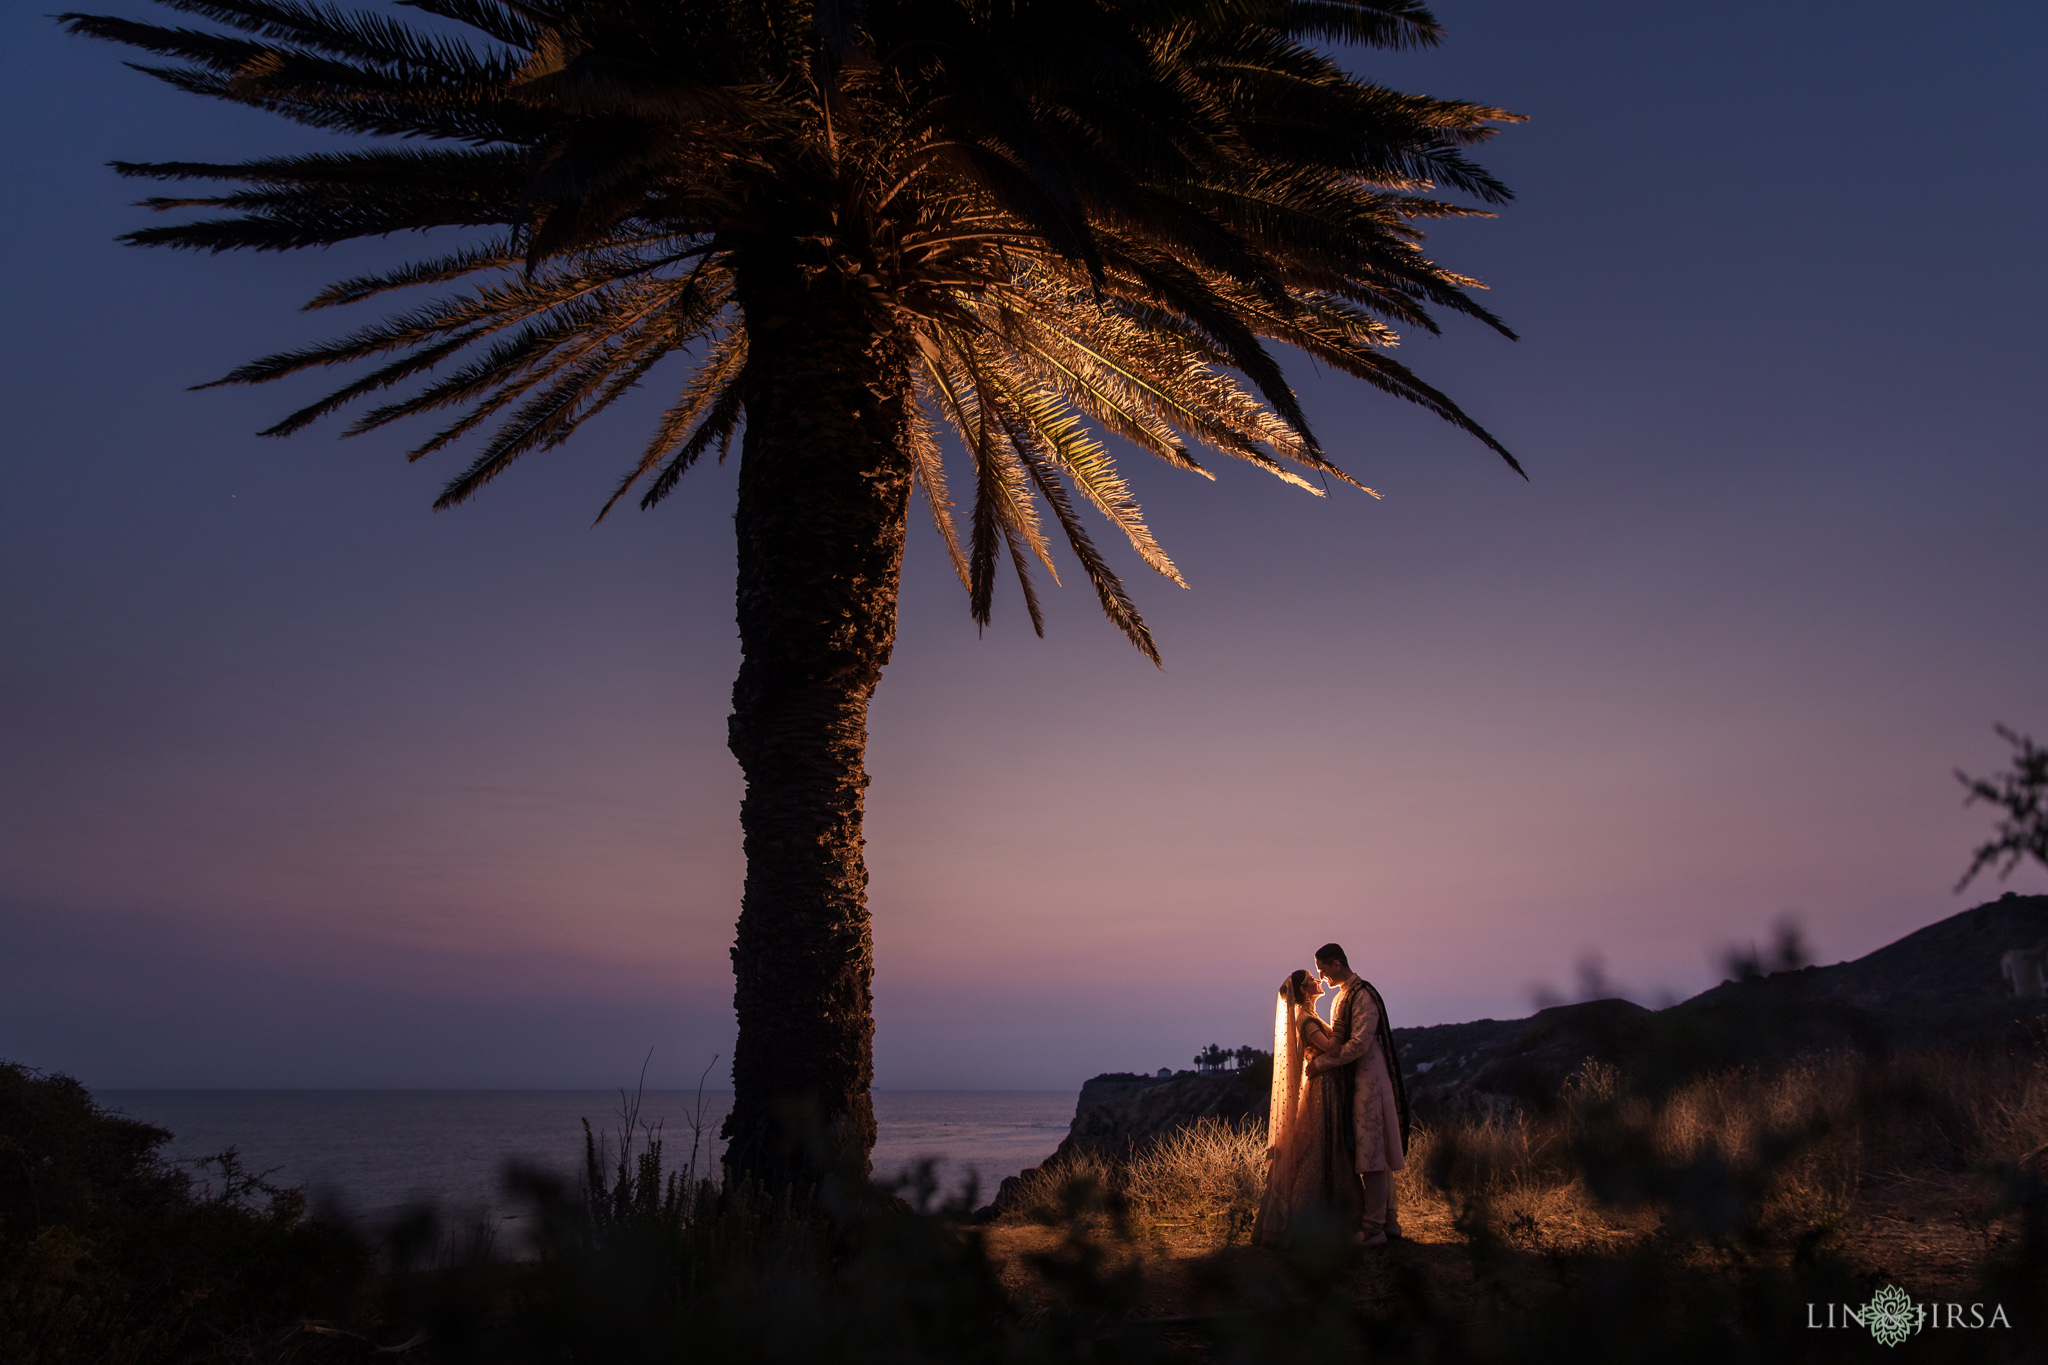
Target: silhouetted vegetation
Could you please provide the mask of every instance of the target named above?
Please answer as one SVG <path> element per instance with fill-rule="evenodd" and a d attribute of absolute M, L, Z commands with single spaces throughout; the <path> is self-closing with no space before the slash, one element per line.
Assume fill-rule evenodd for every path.
<path fill-rule="evenodd" d="M 171 1133 L 108 1113 L 73 1079 L 0 1063 L 0 1360 L 13 1365 L 114 1365 L 241 1358 L 276 1330 L 355 1312 L 371 1266 L 366 1248 L 343 1228 L 308 1216 L 301 1192 L 277 1189 L 244 1169 L 232 1149 L 189 1167 L 164 1161 L 157 1152 Z"/>
<path fill-rule="evenodd" d="M 1259 1197 L 1255 1180 L 1240 1189 L 1227 1177 L 1263 1153 L 1256 1131 L 1200 1124 L 1118 1162 L 1084 1153 L 1063 1170 L 1041 1169 L 1006 1217 L 1021 1232 L 1071 1216 L 1075 1191 L 1093 1192 L 1097 1228 L 1120 1227 L 1143 1255 L 1163 1247 L 1195 1268 L 1171 1346 L 1186 1358 L 1255 1361 L 1354 1359 L 1481 1362 L 1843 1359 L 1871 1341 L 1865 1330 L 1810 1328 L 1806 1305 L 1864 1305 L 1882 1284 L 1903 1283 L 1918 1299 L 2001 1307 L 2009 1328 L 1922 1334 L 1900 1351 L 1900 1359 L 2028 1360 L 2048 1325 L 2048 1062 L 2036 1046 L 1867 1057 L 1851 1054 L 1803 1058 L 1788 1066 L 1713 1070 L 1684 1079 L 1591 1063 L 1544 1106 L 1495 1115 L 1444 1116 L 1419 1130 L 1398 1184 L 1402 1221 L 1413 1242 L 1384 1255 L 1351 1249 L 1341 1228 L 1321 1228 L 1282 1256 L 1241 1248 L 1234 1213 Z M 1923 1263 L 1873 1267 L 1856 1240 L 1875 1204 L 1928 1245 Z"/>
<path fill-rule="evenodd" d="M 1968 793 L 1965 804 L 1986 803 L 2005 812 L 1995 837 L 1975 849 L 1971 863 L 1956 889 L 1960 892 L 1983 869 L 2003 861 L 1999 876 L 2006 877 L 2027 857 L 2048 868 L 2048 751 L 2035 744 L 2033 740 L 1999 724 L 1996 732 L 2016 750 L 2010 768 L 1987 778 L 1974 778 L 1958 769 L 1956 776 Z"/>
<path fill-rule="evenodd" d="M 1272 1054 L 1249 1045 L 1242 1046 L 1233 1050 L 1223 1049 L 1220 1045 L 1212 1043 L 1193 1058 L 1195 1069 L 1200 1072 L 1213 1072 L 1227 1070 L 1248 1070 L 1258 1067 L 1262 1062 L 1270 1064 Z"/>
<path fill-rule="evenodd" d="M 930 1165 L 864 1191 L 825 1188 L 806 1197 L 781 1187 L 719 1181 L 665 1168 L 663 1137 L 643 1130 L 637 1150 L 629 1127 L 614 1150 L 588 1134 L 585 1179 L 579 1191 L 537 1172 L 514 1172 L 511 1184 L 535 1212 L 534 1262 L 507 1266 L 479 1257 L 469 1265 L 401 1280 L 407 1318 L 427 1324 L 434 1360 L 455 1363 L 719 1361 L 1057 1361 L 1091 1358 L 1096 1338 L 1123 1334 L 1117 1319 L 1129 1305 L 1128 1284 L 1105 1271 L 1104 1237 L 1080 1221 L 1062 1247 L 1035 1260 L 1040 1273 L 1071 1291 L 1074 1301 L 1056 1311 L 1024 1311 L 1006 1292 L 971 1216 L 977 1189 L 941 1201 Z"/>
<path fill-rule="evenodd" d="M 1710 1071 L 1681 1080 L 1594 1063 L 1545 1105 L 1494 1117 L 1445 1118 L 1420 1133 L 1400 1182 L 1403 1223 L 1426 1241 L 1361 1251 L 1338 1229 L 1313 1229 L 1282 1255 L 1243 1246 L 1242 1223 L 1264 1176 L 1257 1126 L 1206 1123 L 1110 1163 L 1045 1176 L 1027 1217 L 976 1225 L 973 1190 L 942 1201 L 929 1166 L 875 1188 L 821 1188 L 810 1198 L 707 1178 L 696 1151 L 681 1160 L 629 1110 L 617 1135 L 588 1132 L 581 1182 L 515 1171 L 511 1185 L 533 1212 L 531 1241 L 516 1248 L 451 1234 L 424 1211 L 392 1228 L 375 1278 L 362 1245 L 226 1162 L 223 1185 L 205 1189 L 153 1157 L 165 1134 L 97 1111 L 75 1082 L 7 1069 L 1 1243 L 6 1361 L 405 1361 L 443 1365 L 712 1360 L 838 1362 L 1277 1361 L 1634 1362 L 1839 1360 L 1868 1334 L 1811 1329 L 1807 1304 L 1864 1304 L 1880 1281 L 1914 1282 L 1914 1266 L 1875 1272 L 1844 1253 L 1853 1205 L 1865 1186 L 1950 1176 L 1977 1182 L 1967 1268 L 1945 1282 L 1942 1298 L 1999 1307 L 2010 1329 L 1921 1333 L 1896 1359 L 2023 1361 L 2048 1324 L 2048 1199 L 2039 1147 L 2048 1118 L 2048 1064 L 2034 1048 L 1814 1058 L 1786 1067 Z"/>

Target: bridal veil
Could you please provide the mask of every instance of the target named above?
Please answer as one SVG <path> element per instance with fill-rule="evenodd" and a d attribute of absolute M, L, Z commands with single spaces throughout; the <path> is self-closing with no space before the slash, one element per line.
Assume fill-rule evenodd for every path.
<path fill-rule="evenodd" d="M 1278 994 L 1273 1043 L 1273 1071 L 1268 1136 L 1269 1155 L 1280 1150 L 1291 1126 L 1298 1118 L 1300 1094 L 1303 1081 L 1303 1044 L 1301 1027 L 1305 1007 L 1294 998 L 1293 981 L 1291 977 Z"/>

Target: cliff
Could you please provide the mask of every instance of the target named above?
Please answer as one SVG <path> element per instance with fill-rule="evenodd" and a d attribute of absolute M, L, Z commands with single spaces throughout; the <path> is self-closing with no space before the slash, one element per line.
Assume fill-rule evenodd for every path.
<path fill-rule="evenodd" d="M 1183 1071 L 1166 1078 L 1120 1073 L 1101 1074 L 1084 1083 L 1070 1131 L 1050 1160 L 1056 1161 L 1085 1152 L 1118 1159 L 1135 1147 L 1207 1117 L 1228 1121 L 1251 1119 L 1264 1123 L 1269 1103 L 1270 1065 L 1249 1070 L 1202 1073 Z"/>
<path fill-rule="evenodd" d="M 1629 1066 L 1639 1073 L 1675 1080 L 1713 1067 L 1784 1060 L 1805 1052 L 1847 1049 L 1867 1051 L 1975 1042 L 2040 1046 L 2048 1026 L 2048 1000 L 2013 998 L 1998 971 L 2002 953 L 2048 940 L 2048 896 L 2007 895 L 1960 912 L 1854 961 L 1745 976 L 1658 1011 L 1615 998 L 1553 1007 L 1522 1018 L 1393 1029 L 1410 1098 L 1419 1116 L 1504 1109 L 1547 1101 L 1565 1077 L 1592 1059 Z M 1116 1158 L 1145 1142 L 1204 1118 L 1265 1120 L 1269 1101 L 1270 1065 L 1250 1071 L 1146 1076 L 1112 1072 L 1085 1082 L 1069 1133 L 1047 1164 L 1084 1153 Z M 1004 1180 L 990 1211 L 1002 1208 L 1024 1176 Z"/>
<path fill-rule="evenodd" d="M 1060 1164 L 1083 1154 L 1118 1160 L 1140 1145 L 1206 1118 L 1228 1121 L 1251 1119 L 1263 1125 L 1270 1105 L 1271 1063 L 1240 1071 L 1200 1072 L 1182 1071 L 1166 1077 L 1110 1072 L 1084 1082 L 1069 1132 L 1044 1165 Z M 1039 1168 L 1034 1167 L 1001 1182 L 993 1202 L 980 1212 L 989 1217 L 1007 1208 L 1020 1188 Z"/>

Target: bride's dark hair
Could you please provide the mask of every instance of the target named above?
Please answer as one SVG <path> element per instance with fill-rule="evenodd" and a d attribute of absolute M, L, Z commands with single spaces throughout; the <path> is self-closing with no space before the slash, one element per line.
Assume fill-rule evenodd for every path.
<path fill-rule="evenodd" d="M 1300 1004 L 1320 994 L 1314 975 L 1306 969 L 1298 969 L 1289 976 L 1280 989 L 1280 994 L 1292 1003 Z"/>

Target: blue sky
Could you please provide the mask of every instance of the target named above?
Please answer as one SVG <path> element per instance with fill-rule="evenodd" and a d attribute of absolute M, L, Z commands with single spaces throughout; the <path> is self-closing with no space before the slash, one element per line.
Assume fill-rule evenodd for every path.
<path fill-rule="evenodd" d="M 1989 817 L 1963 809 L 1951 769 L 2000 765 L 1994 721 L 2048 735 L 2048 574 L 2043 574 L 2042 196 L 2035 119 L 2047 12 L 2024 3 L 1719 6 L 1445 4 L 1442 49 L 1354 57 L 1371 78 L 1526 113 L 1481 156 L 1519 195 L 1499 218 L 1439 228 L 1433 254 L 1486 280 L 1520 342 L 1461 326 L 1402 351 L 1516 450 L 1530 481 L 1429 417 L 1297 365 L 1310 416 L 1341 463 L 1387 496 L 1314 499 L 1243 469 L 1208 484 L 1126 455 L 1138 495 L 1192 590 L 1130 573 L 1167 663 L 1154 671 L 1102 621 L 1084 585 L 1050 593 L 1048 638 L 1034 639 L 1012 594 L 980 635 L 929 531 L 913 531 L 898 648 L 873 712 L 869 837 L 882 1086 L 1065 1086 L 1103 1069 L 1181 1064 L 1202 1044 L 1262 1037 L 1272 988 L 1321 941 L 1344 940 L 1405 1025 L 1520 1014 L 1592 952 L 1625 991 L 1648 1002 L 1710 985 L 1722 950 L 1796 916 L 1824 962 L 1858 955 L 2003 889 L 2048 890 L 2040 869 L 1951 893 Z M 738 771 L 724 748 L 734 639 L 730 468 L 701 470 L 660 510 L 589 524 L 659 394 L 449 514 L 428 509 L 452 462 L 407 467 L 400 438 L 254 437 L 299 391 L 184 391 L 259 353 L 329 333 L 337 319 L 293 311 L 324 282 L 405 252 L 404 241 L 249 259 L 138 252 L 111 240 L 144 219 L 108 159 L 231 159 L 318 139 L 160 88 L 37 14 L 8 10 L 0 34 L 18 204 L 7 218 L 6 430 L 0 484 L 0 1055 L 108 1085 L 613 1085 L 656 1048 L 650 1083 L 682 1084 L 730 1044 L 728 947 L 738 898 Z"/>

